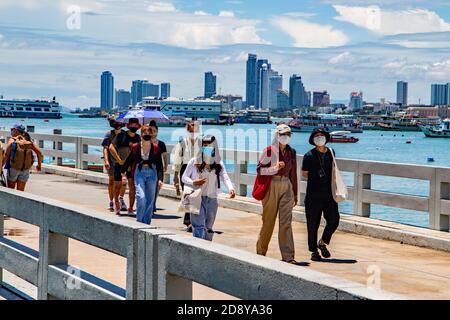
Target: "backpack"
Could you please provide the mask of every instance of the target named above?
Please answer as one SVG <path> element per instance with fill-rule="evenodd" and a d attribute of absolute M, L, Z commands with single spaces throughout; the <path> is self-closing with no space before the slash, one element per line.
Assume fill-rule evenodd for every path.
<path fill-rule="evenodd" d="M 33 149 L 33 142 L 29 141 L 22 136 L 18 136 L 12 139 L 14 140 L 12 147 L 13 152 L 11 152 L 10 161 L 10 167 L 16 170 L 22 171 L 30 169 L 33 165 L 34 161 L 34 157 L 32 147 Z"/>

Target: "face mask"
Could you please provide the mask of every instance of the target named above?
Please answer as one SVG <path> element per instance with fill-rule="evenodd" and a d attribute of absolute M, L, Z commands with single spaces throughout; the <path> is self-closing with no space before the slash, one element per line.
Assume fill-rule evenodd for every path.
<path fill-rule="evenodd" d="M 214 152 L 214 148 L 212 147 L 204 147 L 202 148 L 202 152 L 204 156 L 205 157 L 213 157 Z"/>
<path fill-rule="evenodd" d="M 149 141 L 153 138 L 152 137 L 151 135 L 144 135 L 142 136 L 143 140 L 148 141 Z"/>
<path fill-rule="evenodd" d="M 290 136 L 282 135 L 284 136 L 280 136 L 278 140 L 280 141 L 278 142 L 284 145 L 288 145 L 290 143 L 291 139 L 291 137 Z"/>
<path fill-rule="evenodd" d="M 325 145 L 326 143 L 326 137 L 322 136 L 318 136 L 314 138 L 314 141 L 315 145 L 320 147 Z"/>
<path fill-rule="evenodd" d="M 138 128 L 134 127 L 130 127 L 129 130 L 130 132 L 135 133 L 139 130 Z"/>

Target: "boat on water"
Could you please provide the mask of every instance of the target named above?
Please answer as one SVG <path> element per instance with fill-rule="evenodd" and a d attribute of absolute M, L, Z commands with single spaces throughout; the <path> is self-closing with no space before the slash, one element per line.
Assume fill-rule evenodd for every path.
<path fill-rule="evenodd" d="M 234 122 L 237 123 L 258 124 L 270 124 L 272 123 L 271 116 L 271 111 L 267 109 L 268 110 L 246 109 L 248 110 L 243 110 L 236 113 L 234 117 Z"/>
<path fill-rule="evenodd" d="M 319 128 L 331 133 L 331 132 L 336 131 L 348 131 L 351 133 L 362 133 L 363 129 L 359 125 L 355 118 L 353 116 L 337 115 L 308 115 L 306 116 L 300 116 L 294 117 L 291 121 L 287 123 L 290 127 L 293 132 L 310 132 L 317 128 Z"/>
<path fill-rule="evenodd" d="M 13 100 L 0 99 L 0 118 L 26 118 L 49 119 L 62 119 L 61 111 L 62 109 L 54 96 L 53 99 L 32 100 L 26 99 L 11 99 Z"/>
<path fill-rule="evenodd" d="M 440 126 L 419 126 L 422 131 L 425 135 L 426 137 L 437 138 L 450 138 L 450 119 L 447 118 L 441 122 Z"/>
<path fill-rule="evenodd" d="M 347 135 L 352 133 L 349 131 L 335 131 L 330 133 L 330 143 L 356 143 L 360 140 L 358 138 L 351 136 L 349 136 Z"/>
<path fill-rule="evenodd" d="M 411 116 L 403 116 L 399 117 L 389 116 L 377 116 L 371 115 L 360 119 L 362 125 L 361 125 L 364 130 L 387 131 L 395 131 L 416 132 L 420 132 L 421 130 L 419 126 L 422 125 L 435 125 L 439 124 L 440 120 L 439 118 L 422 118 Z"/>

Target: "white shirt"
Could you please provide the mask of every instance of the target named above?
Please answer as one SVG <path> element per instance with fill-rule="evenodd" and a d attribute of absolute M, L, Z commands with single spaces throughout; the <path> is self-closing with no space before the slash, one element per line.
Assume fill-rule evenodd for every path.
<path fill-rule="evenodd" d="M 205 169 L 201 174 L 196 167 L 196 159 L 192 158 L 188 163 L 186 170 L 183 175 L 181 180 L 187 185 L 194 188 L 193 183 L 194 180 L 206 178 L 206 183 L 202 185 L 202 195 L 212 198 L 216 198 L 221 191 L 218 187 L 217 176 L 215 170 L 209 171 Z M 220 165 L 223 167 L 219 175 L 221 180 L 226 186 L 229 191 L 234 191 L 234 187 L 228 175 L 223 162 L 221 160 Z"/>
<path fill-rule="evenodd" d="M 190 137 L 186 137 L 180 142 L 176 144 L 173 154 L 174 155 L 173 162 L 173 171 L 180 172 L 182 164 L 186 164 L 199 153 L 201 152 L 201 139 L 197 138 L 196 137 L 193 144 Z"/>

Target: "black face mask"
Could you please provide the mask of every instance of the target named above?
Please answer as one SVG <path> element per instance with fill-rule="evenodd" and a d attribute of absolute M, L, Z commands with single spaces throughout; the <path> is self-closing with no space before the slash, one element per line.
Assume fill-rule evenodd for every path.
<path fill-rule="evenodd" d="M 142 136 L 142 139 L 146 141 L 150 141 L 152 138 L 152 136 L 150 135 L 146 135 Z"/>
<path fill-rule="evenodd" d="M 131 127 L 130 129 L 129 127 L 129 131 L 133 133 L 136 133 L 139 129 L 135 127 Z"/>

